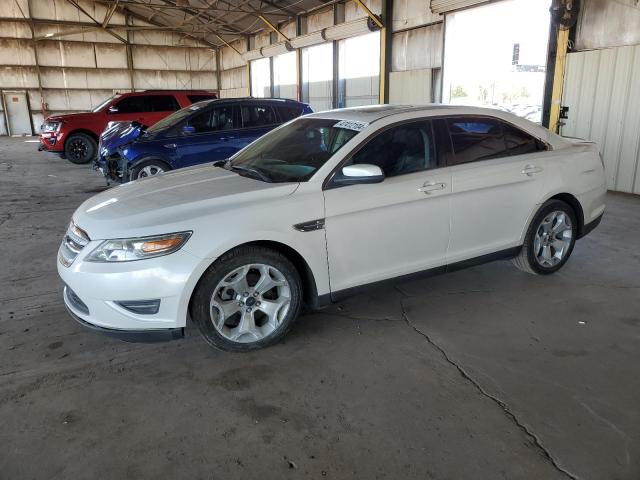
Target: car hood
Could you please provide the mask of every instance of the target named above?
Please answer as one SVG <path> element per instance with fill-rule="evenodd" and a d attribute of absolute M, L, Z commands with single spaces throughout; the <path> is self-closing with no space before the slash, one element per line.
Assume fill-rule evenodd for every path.
<path fill-rule="evenodd" d="M 106 157 L 117 151 L 117 148 L 133 141 L 145 132 L 145 128 L 139 124 L 135 124 L 131 122 L 122 122 L 106 130 L 101 134 L 100 141 L 100 149 L 99 153 L 101 157 Z"/>
<path fill-rule="evenodd" d="M 238 175 L 222 168 L 206 165 L 187 168 L 132 182 L 105 191 L 85 201 L 74 213 L 75 223 L 86 231 L 92 240 L 120 238 L 158 234 L 193 229 L 197 223 L 213 216 L 219 211 L 245 208 L 256 202 L 263 202 L 292 194 L 298 188 L 299 183 L 268 183 Z"/>
<path fill-rule="evenodd" d="M 45 121 L 56 121 L 77 122 L 82 121 L 86 119 L 93 118 L 95 117 L 95 113 L 91 112 L 81 112 L 77 113 L 71 113 L 62 115 L 58 115 L 50 116 Z"/>

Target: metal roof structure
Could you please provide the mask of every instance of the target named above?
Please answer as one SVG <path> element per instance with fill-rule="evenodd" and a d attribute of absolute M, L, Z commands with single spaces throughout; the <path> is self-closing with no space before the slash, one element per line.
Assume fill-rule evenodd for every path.
<path fill-rule="evenodd" d="M 102 19 L 95 19 L 104 29 L 109 29 L 109 18 L 115 11 L 155 27 L 187 35 L 209 46 L 220 46 L 236 39 L 283 22 L 293 20 L 299 15 L 315 8 L 333 4 L 334 0 L 94 0 L 95 3 L 107 6 L 111 14 Z M 66 0 L 82 11 L 82 5 L 75 0 Z M 128 29 L 143 29 L 145 26 L 135 26 Z"/>

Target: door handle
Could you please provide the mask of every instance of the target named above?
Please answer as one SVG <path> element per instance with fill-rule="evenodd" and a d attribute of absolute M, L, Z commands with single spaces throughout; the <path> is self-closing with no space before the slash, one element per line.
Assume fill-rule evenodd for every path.
<path fill-rule="evenodd" d="M 164 144 L 163 147 L 171 149 L 174 149 L 178 146 L 174 143 L 167 143 L 169 144 Z"/>
<path fill-rule="evenodd" d="M 446 183 L 438 182 L 426 182 L 422 187 L 418 188 L 418 191 L 426 194 L 430 194 L 431 192 L 445 189 L 446 185 Z"/>
<path fill-rule="evenodd" d="M 542 172 L 543 169 L 534 165 L 526 165 L 524 169 L 520 172 L 523 174 L 530 176 L 534 175 L 533 174 Z"/>

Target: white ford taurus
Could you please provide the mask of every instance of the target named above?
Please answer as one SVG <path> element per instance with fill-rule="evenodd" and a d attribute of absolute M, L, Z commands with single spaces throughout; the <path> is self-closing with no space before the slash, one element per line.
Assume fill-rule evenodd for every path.
<path fill-rule="evenodd" d="M 530 122 L 497 110 L 433 105 L 420 107 L 380 106 L 330 111 L 302 117 L 269 133 L 225 162 L 180 170 L 113 188 L 89 199 L 75 212 L 58 254 L 58 271 L 65 284 L 64 300 L 73 317 L 88 327 L 129 340 L 155 341 L 182 337 L 188 315 L 211 345 L 226 350 L 243 351 L 267 346 L 283 338 L 305 304 L 315 309 L 368 284 L 423 273 L 441 272 L 498 258 L 513 257 L 516 267 L 534 274 L 550 274 L 564 266 L 577 240 L 593 229 L 603 216 L 606 187 L 603 166 L 595 144 L 561 138 Z"/>

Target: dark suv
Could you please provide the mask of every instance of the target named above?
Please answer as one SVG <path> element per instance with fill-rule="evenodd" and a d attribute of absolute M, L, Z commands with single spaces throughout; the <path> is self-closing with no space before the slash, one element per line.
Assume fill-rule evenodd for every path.
<path fill-rule="evenodd" d="M 113 122 L 136 121 L 143 125 L 150 126 L 174 112 L 199 101 L 216 98 L 216 93 L 204 91 L 146 91 L 113 95 L 89 112 L 50 116 L 46 120 L 41 129 L 39 150 L 55 152 L 74 163 L 87 163 L 96 157 L 99 136 L 104 131 L 108 124 Z"/>
<path fill-rule="evenodd" d="M 229 158 L 245 146 L 279 125 L 306 113 L 313 113 L 309 105 L 292 100 L 278 99 L 237 98 L 205 101 L 197 103 L 176 112 L 147 129 L 134 122 L 123 128 L 105 131 L 101 139 L 97 168 L 107 177 L 107 181 L 125 182 L 150 176 L 170 170 Z"/>

